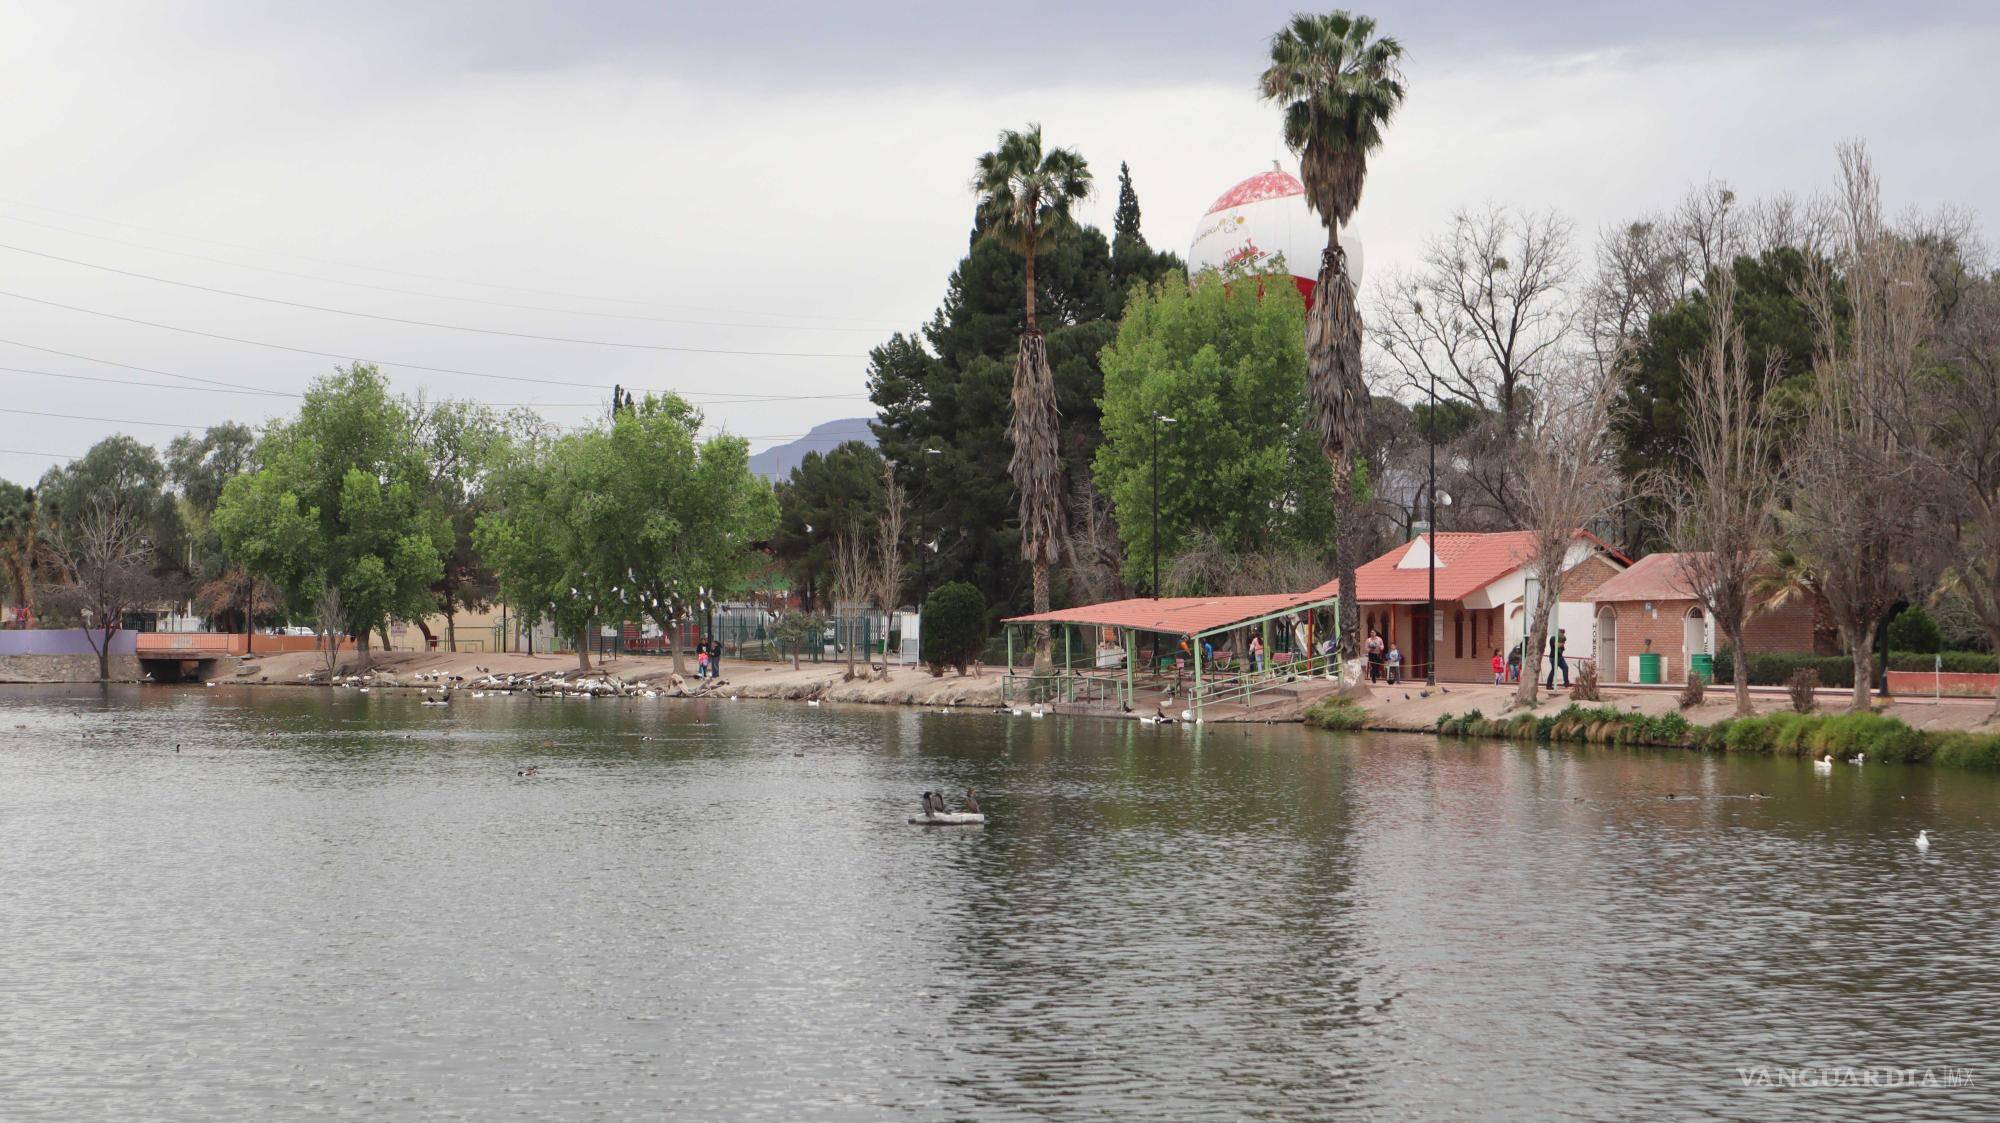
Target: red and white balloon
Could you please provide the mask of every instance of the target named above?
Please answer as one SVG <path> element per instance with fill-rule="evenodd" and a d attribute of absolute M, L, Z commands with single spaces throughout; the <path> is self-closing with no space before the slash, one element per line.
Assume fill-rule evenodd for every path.
<path fill-rule="evenodd" d="M 1213 268 L 1226 277 L 1281 268 L 1292 276 L 1303 297 L 1310 303 L 1326 238 L 1324 226 L 1307 205 L 1301 181 L 1273 165 L 1272 169 L 1239 182 L 1217 199 L 1197 225 L 1187 257 L 1192 274 Z M 1362 273 L 1362 245 L 1344 229 L 1340 232 L 1350 279 L 1358 287 Z"/>

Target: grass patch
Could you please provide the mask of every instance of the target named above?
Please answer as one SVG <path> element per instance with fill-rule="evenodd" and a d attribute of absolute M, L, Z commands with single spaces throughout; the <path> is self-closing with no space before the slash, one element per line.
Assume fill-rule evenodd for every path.
<path fill-rule="evenodd" d="M 1353 730 L 1363 728 L 1368 720 L 1369 714 L 1352 699 L 1344 696 L 1333 695 L 1311 705 L 1304 713 L 1304 724 L 1316 728 L 1330 730 Z"/>
<path fill-rule="evenodd" d="M 1606 706 L 1589 708 L 1572 705 L 1553 715 L 1520 714 L 1490 718 L 1475 710 L 1462 715 L 1443 715 L 1435 725 L 1439 736 L 1504 738 L 1521 741 L 1686 747 L 1717 752 L 1849 760 L 1862 753 L 1870 763 L 1933 763 L 1966 769 L 2000 771 L 2000 734 L 1930 733 L 1915 729 L 1896 718 L 1872 712 L 1828 715 L 1780 713 L 1728 720 L 1706 727 L 1691 724 L 1679 713 L 1650 716 Z"/>

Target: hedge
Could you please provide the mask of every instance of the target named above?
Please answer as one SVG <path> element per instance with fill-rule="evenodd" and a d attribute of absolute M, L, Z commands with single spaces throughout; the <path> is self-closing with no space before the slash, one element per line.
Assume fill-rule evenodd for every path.
<path fill-rule="evenodd" d="M 1649 716 L 1612 707 L 1585 708 L 1573 705 L 1555 714 L 1487 718 L 1478 711 L 1440 717 L 1436 727 L 1440 736 L 1509 738 L 1519 740 L 1692 747 L 1729 753 L 1847 759 L 1864 752 L 1869 761 L 1907 763 L 1931 762 L 1961 768 L 2000 771 L 2000 734 L 1936 733 L 1917 730 L 1895 718 L 1871 712 L 1818 715 L 1779 713 L 1725 721 L 1709 727 L 1693 726 L 1677 713 Z"/>
<path fill-rule="evenodd" d="M 1751 653 L 1749 665 L 1749 680 L 1752 685 L 1784 686 L 1788 683 L 1793 672 L 1802 667 L 1817 670 L 1821 686 L 1843 688 L 1852 687 L 1853 661 L 1846 655 L 1822 656 L 1800 653 Z M 1982 652 L 1947 652 L 1937 655 L 1895 652 L 1892 648 L 1889 664 L 1891 670 L 1927 672 L 1933 669 L 1935 659 L 1941 658 L 1946 673 L 2000 673 L 2000 656 Z M 1725 685 L 1733 682 L 1733 652 L 1725 650 L 1715 655 L 1716 684 Z"/>

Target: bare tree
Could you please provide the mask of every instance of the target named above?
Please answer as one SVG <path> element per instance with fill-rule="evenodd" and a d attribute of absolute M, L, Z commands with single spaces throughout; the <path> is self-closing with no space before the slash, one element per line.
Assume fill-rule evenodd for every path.
<path fill-rule="evenodd" d="M 344 626 L 340 593 L 337 586 L 328 581 L 323 586 L 314 606 L 316 627 L 324 644 L 324 658 L 330 682 L 338 663 L 339 644 Z"/>
<path fill-rule="evenodd" d="M 1125 556 L 1115 517 L 1115 508 L 1094 486 L 1088 473 L 1080 473 L 1073 486 L 1070 504 L 1070 540 L 1068 548 L 1071 581 L 1080 595 L 1091 603 L 1123 598 L 1128 592 L 1122 577 Z"/>
<path fill-rule="evenodd" d="M 875 554 L 874 598 L 885 615 L 885 637 L 888 626 L 887 618 L 894 615 L 900 602 L 904 576 L 902 554 L 904 527 L 907 514 L 907 495 L 896 478 L 892 466 L 884 466 L 883 514 L 878 518 L 878 533 Z M 888 677 L 890 664 L 885 645 L 881 676 L 885 681 Z"/>
<path fill-rule="evenodd" d="M 1569 290 L 1574 268 L 1569 221 L 1553 211 L 1515 213 L 1496 205 L 1478 212 L 1459 210 L 1443 233 L 1426 243 L 1422 266 L 1413 274 L 1393 274 L 1378 287 L 1371 316 L 1374 340 L 1390 364 L 1400 388 L 1426 396 L 1434 379 L 1441 400 L 1456 400 L 1499 416 L 1504 431 L 1514 432 L 1525 388 L 1542 365 L 1562 351 L 1575 320 Z"/>
<path fill-rule="evenodd" d="M 152 571 L 153 549 L 142 512 L 113 494 L 86 499 L 82 510 L 68 513 L 48 527 L 47 545 L 64 582 L 45 589 L 42 599 L 62 614 L 79 619 L 98 661 L 101 682 L 109 679 L 109 647 L 128 612 L 144 608 L 158 597 L 163 587 Z"/>
<path fill-rule="evenodd" d="M 1709 302 L 1708 338 L 1700 355 L 1684 364 L 1689 390 L 1689 456 L 1683 470 L 1658 472 L 1654 481 L 1667 500 L 1669 538 L 1678 554 L 1679 583 L 1704 607 L 1735 653 L 1733 673 L 1737 713 L 1752 714 L 1744 633 L 1754 600 L 1754 575 L 1772 543 L 1777 488 L 1772 443 L 1774 430 L 1749 371 L 1744 333 L 1734 314 L 1734 267 L 1718 270 Z"/>
<path fill-rule="evenodd" d="M 1540 587 L 1523 646 L 1523 675 L 1515 697 L 1518 704 L 1531 707 L 1536 703 L 1542 654 L 1548 643 L 1550 617 L 1561 600 L 1580 531 L 1610 514 L 1622 501 L 1623 490 L 1615 469 L 1615 445 L 1609 421 L 1617 397 L 1618 363 L 1599 363 L 1588 354 L 1573 354 L 1556 373 L 1542 380 L 1529 408 L 1525 411 L 1518 459 L 1525 530 L 1532 532 L 1532 551 L 1526 569 Z"/>
<path fill-rule="evenodd" d="M 855 654 L 861 640 L 856 624 L 865 617 L 871 590 L 875 582 L 873 559 L 868 544 L 857 527 L 837 535 L 833 551 L 835 616 L 847 618 L 847 669 L 844 678 L 851 681 L 855 676 Z"/>
<path fill-rule="evenodd" d="M 1922 581 L 1936 551 L 1926 512 L 1937 499 L 1926 457 L 1912 440 L 1926 396 L 1918 367 L 1937 320 L 1924 248 L 1886 228 L 1881 215 L 1879 185 L 1864 147 L 1852 143 L 1842 147 L 1841 240 L 1835 265 L 1811 270 L 1801 295 L 1814 317 L 1817 336 L 1814 397 L 1792 453 L 1787 524 L 1793 548 L 1818 575 L 1819 588 L 1854 662 L 1853 710 L 1867 709 L 1875 631 L 1899 600 Z"/>

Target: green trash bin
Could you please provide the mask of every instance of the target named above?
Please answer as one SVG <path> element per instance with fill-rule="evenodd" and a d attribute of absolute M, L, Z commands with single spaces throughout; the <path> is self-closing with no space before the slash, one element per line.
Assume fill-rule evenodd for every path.
<path fill-rule="evenodd" d="M 1639 662 L 1639 683 L 1644 684 L 1660 684 L 1662 680 L 1662 671 L 1663 663 L 1662 656 L 1657 653 L 1645 653 L 1638 656 Z"/>
<path fill-rule="evenodd" d="M 1712 684 L 1715 680 L 1714 671 L 1714 655 L 1705 653 L 1697 653 L 1690 657 L 1690 673 L 1699 677 L 1706 683 Z"/>

